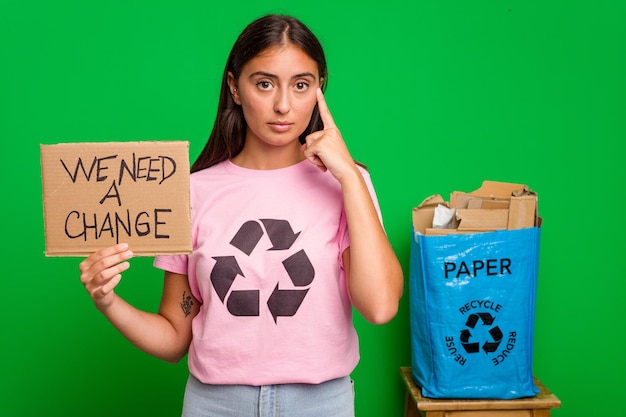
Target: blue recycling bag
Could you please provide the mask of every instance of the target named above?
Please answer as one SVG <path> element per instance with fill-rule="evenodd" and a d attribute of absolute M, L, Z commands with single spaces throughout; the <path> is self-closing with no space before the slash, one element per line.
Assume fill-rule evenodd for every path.
<path fill-rule="evenodd" d="M 537 395 L 539 391 L 534 383 L 532 369 L 534 317 L 539 255 L 540 227 L 469 234 L 454 234 L 438 236 L 426 236 L 413 232 L 411 247 L 409 285 L 412 362 L 412 376 L 425 397 L 446 398 L 512 399 Z"/>

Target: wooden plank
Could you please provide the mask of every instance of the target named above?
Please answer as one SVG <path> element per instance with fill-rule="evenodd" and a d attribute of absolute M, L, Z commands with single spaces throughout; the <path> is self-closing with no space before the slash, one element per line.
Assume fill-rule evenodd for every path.
<path fill-rule="evenodd" d="M 410 367 L 401 367 L 400 371 L 404 382 L 410 395 L 414 398 L 418 409 L 424 411 L 447 411 L 490 410 L 536 410 L 556 408 L 561 407 L 561 401 L 551 392 L 535 377 L 534 380 L 536 385 L 540 391 L 537 396 L 525 398 L 505 400 L 473 399 L 438 399 L 423 397 L 421 394 L 421 390 L 413 381 Z M 541 416 L 540 412 L 536 416 Z M 526 414 L 530 416 L 533 414 Z"/>
<path fill-rule="evenodd" d="M 495 410 L 489 411 L 481 410 L 479 411 L 453 411 L 445 412 L 444 415 L 446 417 L 532 417 L 532 410 Z M 429 412 L 425 416 L 430 417 Z"/>

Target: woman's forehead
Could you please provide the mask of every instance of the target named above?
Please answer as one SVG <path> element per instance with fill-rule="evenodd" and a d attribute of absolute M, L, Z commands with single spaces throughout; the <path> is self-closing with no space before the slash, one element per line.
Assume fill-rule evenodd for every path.
<path fill-rule="evenodd" d="M 319 69 L 316 61 L 300 48 L 292 44 L 277 45 L 266 48 L 245 64 L 242 70 L 242 74 L 245 73 L 264 72 L 281 76 L 305 73 L 312 73 L 316 78 L 319 77 Z"/>

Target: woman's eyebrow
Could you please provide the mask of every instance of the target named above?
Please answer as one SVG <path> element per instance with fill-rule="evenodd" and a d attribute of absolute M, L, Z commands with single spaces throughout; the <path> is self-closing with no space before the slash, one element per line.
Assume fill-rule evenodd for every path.
<path fill-rule="evenodd" d="M 292 78 L 299 78 L 310 77 L 314 79 L 317 77 L 312 73 L 308 72 L 302 72 L 304 73 L 300 73 L 293 76 Z"/>
<path fill-rule="evenodd" d="M 270 78 L 278 79 L 279 78 L 277 75 L 263 71 L 257 71 L 255 72 L 250 74 L 248 78 L 252 78 L 258 76 L 262 76 Z M 305 72 L 301 73 L 298 73 L 291 77 L 293 79 L 297 78 L 310 77 L 314 79 L 316 78 L 314 74 L 310 72 Z"/>
<path fill-rule="evenodd" d="M 278 78 L 277 75 L 269 73 L 262 71 L 257 71 L 255 72 L 250 74 L 249 77 L 250 78 L 257 77 L 255 76 L 260 76 L 272 78 Z"/>

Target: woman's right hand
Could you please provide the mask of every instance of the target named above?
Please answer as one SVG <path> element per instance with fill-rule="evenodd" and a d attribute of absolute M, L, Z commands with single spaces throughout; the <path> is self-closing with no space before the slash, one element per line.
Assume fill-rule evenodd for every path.
<path fill-rule="evenodd" d="M 115 295 L 113 291 L 122 278 L 121 273 L 127 270 L 130 266 L 129 259 L 133 257 L 133 253 L 128 248 L 128 244 L 122 243 L 102 249 L 94 253 L 85 259 L 79 264 L 80 274 L 80 279 L 98 309 L 103 310 L 110 306 L 114 299 Z"/>

